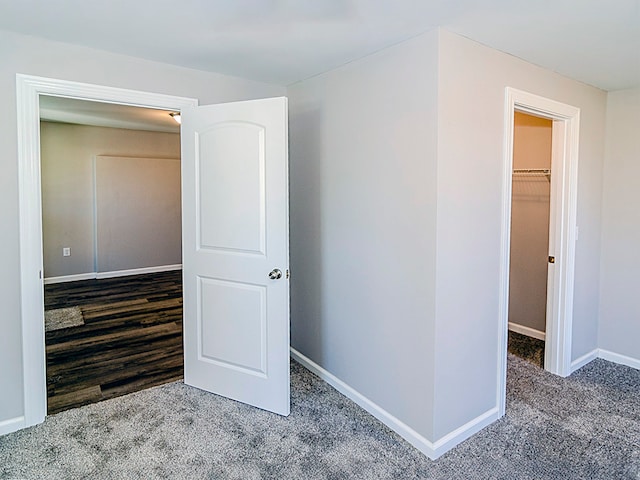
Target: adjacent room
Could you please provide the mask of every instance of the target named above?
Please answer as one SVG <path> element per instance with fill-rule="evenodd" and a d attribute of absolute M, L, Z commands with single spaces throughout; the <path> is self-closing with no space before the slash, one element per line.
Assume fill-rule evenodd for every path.
<path fill-rule="evenodd" d="M 179 124 L 171 116 L 173 112 L 47 96 L 40 96 L 40 125 L 45 321 L 47 364 L 47 410 L 50 414 L 183 378 L 180 164 Z"/>

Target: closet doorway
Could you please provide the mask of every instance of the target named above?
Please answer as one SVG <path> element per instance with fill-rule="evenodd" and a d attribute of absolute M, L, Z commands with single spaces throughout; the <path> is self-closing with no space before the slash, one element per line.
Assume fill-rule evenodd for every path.
<path fill-rule="evenodd" d="M 514 117 L 512 194 L 511 209 L 511 231 L 508 350 L 544 369 L 544 351 L 546 332 L 548 266 L 553 257 L 549 255 L 552 141 L 553 120 L 517 111 Z"/>
<path fill-rule="evenodd" d="M 572 332 L 577 223 L 578 155 L 580 124 L 580 109 L 569 105 L 506 86 L 505 91 L 503 171 L 501 256 L 500 267 L 500 318 L 498 335 L 500 350 L 498 370 L 498 402 L 500 414 L 504 415 L 506 408 L 506 383 L 510 293 L 511 228 L 512 218 L 512 188 L 514 180 L 514 122 L 516 112 L 530 115 L 551 121 L 551 165 L 548 179 L 550 192 L 546 295 L 546 310 L 544 330 L 544 370 L 565 377 L 581 366 L 580 359 L 571 359 Z M 539 180 L 545 180 L 546 172 L 529 172 L 540 176 Z"/>

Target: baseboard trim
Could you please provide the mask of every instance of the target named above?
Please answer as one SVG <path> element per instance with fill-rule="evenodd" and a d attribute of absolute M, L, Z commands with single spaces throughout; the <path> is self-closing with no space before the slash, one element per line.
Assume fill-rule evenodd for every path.
<path fill-rule="evenodd" d="M 8 420 L 0 421 L 0 436 L 16 431 L 25 427 L 25 416 L 19 416 Z"/>
<path fill-rule="evenodd" d="M 482 414 L 441 438 L 433 444 L 436 454 L 436 458 L 442 455 L 473 435 L 500 418 L 499 407 L 495 406 Z"/>
<path fill-rule="evenodd" d="M 576 371 L 595 359 L 599 356 L 599 349 L 595 349 L 583 355 L 577 359 L 571 362 L 570 369 L 570 374 Z"/>
<path fill-rule="evenodd" d="M 478 431 L 499 418 L 499 412 L 497 406 L 443 437 L 435 442 L 430 441 L 397 418 L 307 357 L 295 349 L 291 348 L 291 355 L 294 359 L 362 408 L 379 420 L 432 460 L 436 459 Z"/>
<path fill-rule="evenodd" d="M 600 358 L 614 363 L 623 365 L 640 370 L 640 360 L 638 359 L 620 354 L 603 349 L 595 349 L 573 361 L 571 364 L 571 373 L 576 371 L 596 358 Z"/>
<path fill-rule="evenodd" d="M 546 336 L 544 332 L 528 327 L 510 322 L 508 324 L 508 328 L 510 331 L 538 339 L 544 341 Z"/>
<path fill-rule="evenodd" d="M 627 366 L 640 370 L 640 360 L 638 359 L 602 349 L 599 349 L 598 357 L 608 361 Z"/>
<path fill-rule="evenodd" d="M 89 273 L 70 275 L 65 276 L 49 277 L 44 279 L 44 285 L 52 284 L 69 282 L 94 279 L 96 278 L 96 272 L 91 272 L 93 273 Z"/>
<path fill-rule="evenodd" d="M 182 264 L 174 264 L 172 265 L 167 265 L 124 270 L 115 271 L 107 272 L 100 272 L 96 274 L 96 278 L 99 279 L 114 278 L 124 276 L 137 275 L 151 273 L 156 273 L 168 271 L 182 270 Z"/>
<path fill-rule="evenodd" d="M 172 265 L 166 265 L 123 270 L 106 272 L 92 272 L 88 273 L 54 277 L 49 277 L 44 279 L 44 285 L 68 282 L 84 280 L 113 278 L 125 276 L 136 275 L 151 273 L 156 273 L 168 271 L 182 270 L 182 264 L 174 264 Z"/>

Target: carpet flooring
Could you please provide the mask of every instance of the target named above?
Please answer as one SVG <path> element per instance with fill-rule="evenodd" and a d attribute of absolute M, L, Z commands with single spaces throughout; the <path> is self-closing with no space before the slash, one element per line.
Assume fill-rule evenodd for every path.
<path fill-rule="evenodd" d="M 45 332 L 49 332 L 79 326 L 84 324 L 84 320 L 82 310 L 78 307 L 71 307 L 48 310 L 44 312 L 45 322 Z"/>
<path fill-rule="evenodd" d="M 533 364 L 543 369 L 544 362 L 545 342 L 542 340 L 527 336 L 512 331 L 508 331 L 508 351 L 513 354 L 528 361 Z"/>
<path fill-rule="evenodd" d="M 285 418 L 212 395 L 176 382 L 53 415 L 40 425 L 0 437 L 0 479 L 72 479 L 89 478 L 112 479 L 414 479 L 640 479 L 640 371 L 597 359 L 565 380 L 509 354 L 507 415 L 436 460 L 432 462 L 390 430 L 300 365 L 292 361 L 292 414 Z"/>

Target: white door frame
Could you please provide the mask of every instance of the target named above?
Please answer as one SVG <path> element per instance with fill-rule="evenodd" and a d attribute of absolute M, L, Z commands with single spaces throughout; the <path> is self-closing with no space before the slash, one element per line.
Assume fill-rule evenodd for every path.
<path fill-rule="evenodd" d="M 514 126 L 514 112 L 518 111 L 553 120 L 552 177 L 551 194 L 549 255 L 555 256 L 555 263 L 551 268 L 548 285 L 552 288 L 547 292 L 547 311 L 545 345 L 545 370 L 564 377 L 571 373 L 571 354 L 577 217 L 578 158 L 580 109 L 575 107 L 522 91 L 507 87 L 505 91 L 505 116 L 503 173 L 500 284 L 500 359 L 498 389 L 498 399 L 502 416 L 505 412 L 507 339 L 508 331 L 510 249 Z"/>
<path fill-rule="evenodd" d="M 43 422 L 47 411 L 46 364 L 44 320 L 42 229 L 41 194 L 39 95 L 58 96 L 85 100 L 178 111 L 184 108 L 198 105 L 198 99 L 145 92 L 27 75 L 16 74 L 17 94 L 17 116 L 19 183 L 20 228 L 21 303 L 23 391 L 24 421 L 16 428 L 23 428 Z"/>

